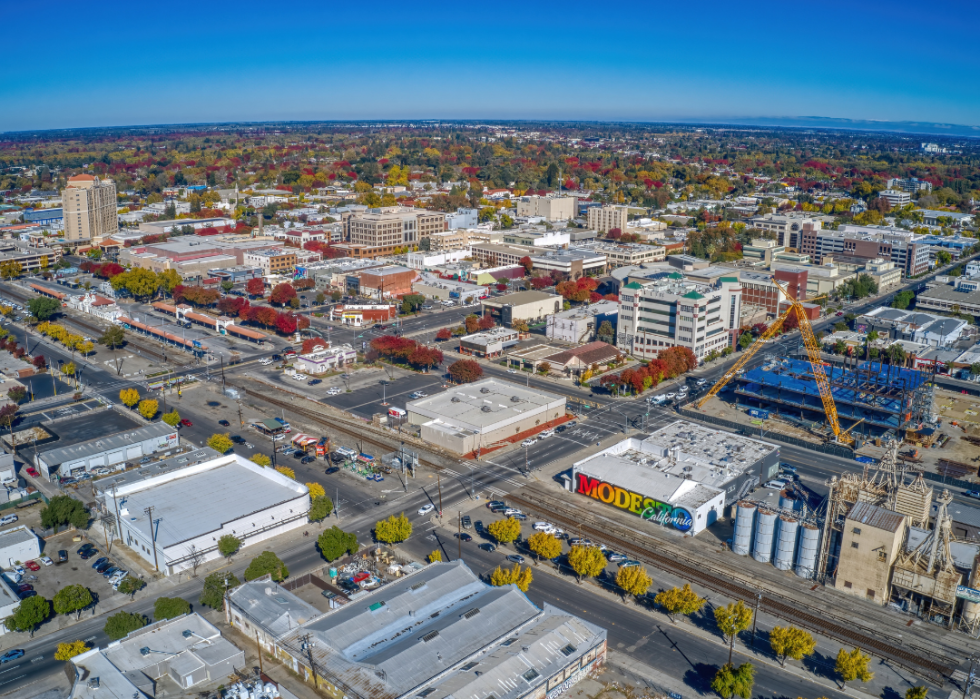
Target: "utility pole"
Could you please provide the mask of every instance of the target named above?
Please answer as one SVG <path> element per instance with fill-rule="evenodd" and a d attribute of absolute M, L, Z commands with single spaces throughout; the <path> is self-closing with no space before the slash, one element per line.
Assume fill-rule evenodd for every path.
<path fill-rule="evenodd" d="M 340 516 L 339 512 L 340 508 L 339 487 L 335 488 L 335 505 L 334 512 L 337 519 L 339 520 Z"/>
<path fill-rule="evenodd" d="M 264 673 L 262 655 L 262 650 L 261 645 L 259 640 L 258 629 L 256 629 L 255 634 L 255 638 L 257 647 L 257 651 L 260 665 L 260 673 Z"/>
<path fill-rule="evenodd" d="M 225 388 L 225 377 L 223 369 L 223 356 L 219 354 L 220 368 L 221 372 L 222 388 L 222 394 L 224 394 Z"/>
<path fill-rule="evenodd" d="M 276 448 L 277 450 L 275 439 L 275 434 L 270 432 L 270 436 L 272 448 L 272 458 L 271 456 L 273 470 L 276 466 Z"/>
<path fill-rule="evenodd" d="M 977 655 L 972 655 L 970 659 L 971 665 L 969 674 L 964 684 L 963 699 L 967 699 L 971 687 L 975 678 L 975 667 L 978 657 Z"/>
<path fill-rule="evenodd" d="M 458 532 L 457 536 L 458 544 L 458 559 L 462 559 L 461 552 L 461 511 L 458 511 Z"/>
<path fill-rule="evenodd" d="M 239 420 L 242 427 L 244 426 L 244 423 L 242 415 L 241 404 L 240 399 L 237 404 L 238 414 Z"/>
<path fill-rule="evenodd" d="M 754 649 L 756 639 L 757 625 L 758 618 L 760 607 L 761 607 L 762 593 L 756 593 L 756 601 L 755 610 L 753 618 L 752 645 Z"/>
<path fill-rule="evenodd" d="M 155 542 L 155 524 L 152 515 L 153 506 L 150 506 L 144 509 L 144 513 L 146 513 L 149 518 L 151 528 L 150 532 L 154 553 L 154 562 L 156 571 L 159 572 L 157 553 Z"/>
<path fill-rule="evenodd" d="M 302 649 L 306 651 L 312 674 L 313 673 L 314 687 L 317 687 L 318 683 L 312 652 L 313 647 L 315 647 L 315 641 L 311 642 L 311 636 L 308 632 L 302 639 L 303 640 Z"/>
<path fill-rule="evenodd" d="M 442 502 L 441 479 L 441 475 L 437 475 L 437 480 L 439 500 L 439 513 L 440 519 L 442 518 L 443 508 Z"/>

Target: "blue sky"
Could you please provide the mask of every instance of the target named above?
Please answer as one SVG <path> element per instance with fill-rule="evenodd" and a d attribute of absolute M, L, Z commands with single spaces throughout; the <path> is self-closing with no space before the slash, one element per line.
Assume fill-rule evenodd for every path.
<path fill-rule="evenodd" d="M 980 125 L 980 2 L 885 2 L 715 2 L 527 2 L 334 3 L 216 2 L 119 3 L 13 2 L 4 5 L 6 65 L 0 83 L 0 130 L 223 121 L 442 118 L 474 119 L 721 120 L 728 118 L 815 116 Z"/>

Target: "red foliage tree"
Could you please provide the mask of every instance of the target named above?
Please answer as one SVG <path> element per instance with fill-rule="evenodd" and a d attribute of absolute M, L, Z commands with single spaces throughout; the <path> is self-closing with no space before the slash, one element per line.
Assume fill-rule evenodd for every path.
<path fill-rule="evenodd" d="M 301 315 L 297 317 L 297 326 L 299 330 L 303 330 L 310 327 L 310 321 L 308 317 Z"/>
<path fill-rule="evenodd" d="M 254 277 L 256 278 L 249 279 L 246 283 L 246 292 L 253 296 L 258 296 L 263 295 L 266 287 L 262 278 Z"/>
<path fill-rule="evenodd" d="M 474 314 L 469 314 L 464 320 L 465 327 L 468 334 L 472 334 L 477 332 L 480 320 L 479 317 Z"/>
<path fill-rule="evenodd" d="M 382 356 L 401 359 L 406 359 L 418 344 L 413 340 L 393 335 L 386 335 L 374 339 L 370 343 L 370 347 L 375 350 Z"/>
<path fill-rule="evenodd" d="M 122 273 L 126 270 L 121 266 L 112 262 L 100 265 L 97 270 L 93 269 L 94 274 L 102 278 L 109 279 Z"/>
<path fill-rule="evenodd" d="M 483 369 L 475 360 L 463 359 L 455 362 L 448 367 L 448 372 L 452 379 L 457 383 L 467 383 L 475 381 L 482 377 L 483 373 Z"/>
<path fill-rule="evenodd" d="M 448 328 L 442 328 L 436 333 L 435 339 L 439 341 L 443 341 L 450 340 L 452 336 L 452 331 Z"/>
<path fill-rule="evenodd" d="M 613 228 L 606 232 L 606 238 L 613 240 L 617 240 L 621 238 L 623 234 L 621 229 L 617 228 Z"/>
<path fill-rule="evenodd" d="M 243 307 L 247 306 L 248 302 L 245 298 L 236 296 L 224 296 L 217 302 L 217 310 L 223 314 L 232 317 L 238 317 Z"/>
<path fill-rule="evenodd" d="M 507 284 L 503 283 L 499 283 L 495 285 L 496 290 L 500 292 L 506 291 L 508 287 Z"/>
<path fill-rule="evenodd" d="M 619 296 L 616 294 L 607 294 L 602 297 L 604 300 L 608 300 L 613 301 L 618 303 L 619 301 Z"/>
<path fill-rule="evenodd" d="M 419 345 L 408 354 L 407 362 L 413 366 L 427 370 L 442 363 L 444 358 L 442 352 L 438 349 Z"/>
<path fill-rule="evenodd" d="M 592 291 L 589 295 L 589 303 L 595 303 L 603 299 L 602 295 L 598 294 L 599 293 Z"/>
<path fill-rule="evenodd" d="M 535 277 L 530 280 L 530 284 L 532 289 L 539 290 L 547 287 L 552 285 L 552 281 L 550 277 Z"/>
<path fill-rule="evenodd" d="M 519 260 L 519 264 L 523 266 L 527 275 L 531 274 L 533 267 L 533 262 L 529 256 L 524 256 Z"/>
<path fill-rule="evenodd" d="M 270 301 L 273 303 L 281 304 L 283 305 L 289 303 L 290 299 L 298 297 L 296 291 L 293 286 L 287 283 L 282 283 L 274 287 L 270 295 Z"/>
<path fill-rule="evenodd" d="M 35 369 L 39 371 L 45 369 L 46 365 L 46 358 L 42 355 L 37 355 L 32 359 L 32 364 Z"/>
<path fill-rule="evenodd" d="M 279 314 L 272 308 L 265 306 L 251 308 L 248 315 L 248 320 L 270 328 L 275 325 Z"/>
<path fill-rule="evenodd" d="M 312 289 L 315 285 L 314 281 L 310 279 L 303 278 L 293 281 L 292 286 L 298 291 L 302 291 Z"/>
<path fill-rule="evenodd" d="M 301 352 L 303 354 L 308 354 L 319 348 L 327 348 L 327 342 L 322 338 L 311 338 L 303 341 Z"/>
<path fill-rule="evenodd" d="M 481 331 L 489 330 L 494 327 L 495 323 L 492 316 L 488 314 L 481 317 L 480 318 L 477 324 L 477 328 Z"/>
<path fill-rule="evenodd" d="M 297 328 L 297 324 L 296 317 L 290 313 L 278 313 L 275 322 L 275 326 L 278 331 L 283 334 L 291 334 L 296 332 Z"/>

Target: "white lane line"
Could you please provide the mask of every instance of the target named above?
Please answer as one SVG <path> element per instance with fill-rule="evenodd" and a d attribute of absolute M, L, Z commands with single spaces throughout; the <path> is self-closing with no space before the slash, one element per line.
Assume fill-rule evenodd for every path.
<path fill-rule="evenodd" d="M 25 674 L 0 683 L 0 686 L 16 681 L 23 678 L 27 676 L 26 674 Z"/>

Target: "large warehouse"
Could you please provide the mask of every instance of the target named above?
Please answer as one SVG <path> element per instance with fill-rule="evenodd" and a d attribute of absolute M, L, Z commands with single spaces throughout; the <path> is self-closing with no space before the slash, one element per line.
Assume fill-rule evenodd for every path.
<path fill-rule="evenodd" d="M 264 468 L 238 455 L 232 454 L 120 486 L 113 491 L 102 492 L 103 506 L 116 517 L 120 525 L 119 538 L 138 553 L 152 566 L 168 575 L 193 568 L 204 562 L 219 558 L 218 541 L 225 534 L 233 535 L 249 546 L 304 525 L 311 504 L 307 487 L 269 468 Z M 150 527 L 149 507 L 156 527 Z"/>
<path fill-rule="evenodd" d="M 722 516 L 726 504 L 734 503 L 762 481 L 770 479 L 779 468 L 779 447 L 765 442 L 719 431 L 690 422 L 679 420 L 658 430 L 645 439 L 629 438 L 574 464 L 570 478 L 566 476 L 566 489 L 627 511 L 642 518 L 692 534 L 697 534 Z"/>
<path fill-rule="evenodd" d="M 406 406 L 409 424 L 421 425 L 421 436 L 423 440 L 461 454 L 466 454 L 559 418 L 565 414 L 565 397 L 540 390 L 523 387 L 518 384 L 493 378 L 453 387 L 436 395 L 408 402 Z"/>
<path fill-rule="evenodd" d="M 89 441 L 56 447 L 36 454 L 35 465 L 48 480 L 103 468 L 121 471 L 127 461 L 138 461 L 144 456 L 173 449 L 179 445 L 177 429 L 163 422 L 157 422 L 146 426 L 111 434 Z M 56 444 L 62 445 L 68 440 L 64 438 Z M 109 410 L 99 415 L 113 415 Z"/>

